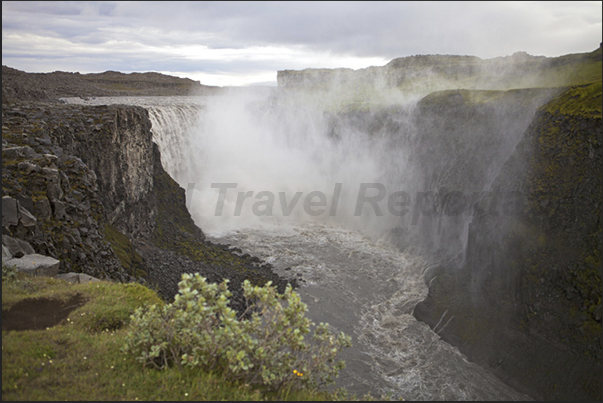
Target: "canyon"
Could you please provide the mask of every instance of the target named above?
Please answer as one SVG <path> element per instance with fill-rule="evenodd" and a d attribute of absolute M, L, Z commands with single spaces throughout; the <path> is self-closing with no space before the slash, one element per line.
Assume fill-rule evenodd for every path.
<path fill-rule="evenodd" d="M 386 241 L 398 250 L 424 258 L 422 277 L 428 292 L 400 314 L 392 308 L 385 331 L 395 331 L 397 316 L 410 315 L 429 326 L 433 333 L 519 392 L 538 400 L 601 400 L 601 311 L 601 208 L 602 200 L 601 47 L 590 53 L 544 58 L 520 53 L 489 61 L 467 56 L 414 56 L 392 60 L 388 65 L 360 70 L 335 69 L 279 70 L 278 88 L 246 109 L 252 118 L 275 119 L 278 133 L 294 133 L 285 140 L 302 142 L 301 149 L 315 151 L 312 141 L 343 154 L 342 160 L 320 152 L 312 156 L 326 184 L 313 181 L 311 190 L 293 177 L 288 180 L 301 188 L 280 193 L 276 187 L 253 188 L 246 182 L 217 181 L 203 189 L 210 197 L 187 206 L 187 168 L 176 164 L 185 158 L 186 143 L 180 145 L 170 167 L 164 162 L 171 152 L 163 141 L 187 140 L 184 133 L 159 138 L 153 108 L 127 104 L 94 105 L 93 97 L 146 96 L 205 96 L 209 105 L 228 91 L 200 86 L 187 80 L 149 75 L 142 85 L 137 76 L 108 72 L 98 76 L 59 72 L 34 75 L 3 67 L 3 244 L 26 242 L 34 252 L 60 260 L 60 273 L 76 272 L 121 282 L 135 281 L 158 288 L 166 299 L 173 297 L 181 273 L 198 271 L 214 282 L 228 277 L 237 287 L 246 277 L 261 285 L 270 280 L 282 288 L 289 281 L 302 288 L 312 275 L 287 276 L 288 270 L 229 243 L 214 242 L 200 223 L 218 214 L 218 205 L 198 202 L 217 199 L 222 191 L 225 215 L 236 214 L 236 204 L 226 196 L 257 190 L 279 196 L 274 210 L 330 220 Z M 388 220 L 378 220 L 376 199 L 366 193 L 369 188 L 397 192 L 407 210 L 391 209 L 384 195 L 379 199 Z M 239 216 L 267 215 L 267 205 L 258 205 L 258 192 L 244 204 L 241 198 Z M 314 123 L 320 138 L 303 137 Z M 357 207 L 356 221 L 341 216 Z M 314 167 L 307 167 L 302 176 L 313 179 Z M 5 201 L 16 213 L 5 217 Z M 58 98 L 80 97 L 80 104 Z M 311 206 L 310 190 L 320 201 Z M 371 292 L 378 294 L 379 285 L 373 281 Z M 194 109 L 203 116 L 209 106 Z M 110 91 L 106 80 L 116 75 Z M 282 122 L 296 122 L 295 130 Z M 292 157 L 280 167 L 296 162 Z"/>

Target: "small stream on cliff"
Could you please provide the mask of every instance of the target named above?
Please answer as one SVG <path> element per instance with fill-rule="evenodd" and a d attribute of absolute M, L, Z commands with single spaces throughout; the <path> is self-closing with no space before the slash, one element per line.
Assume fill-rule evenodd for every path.
<path fill-rule="evenodd" d="M 308 317 L 316 323 L 325 322 L 353 337 L 353 347 L 342 352 L 346 365 L 335 386 L 344 388 L 360 397 L 367 393 L 377 397 L 388 395 L 395 399 L 414 400 L 530 400 L 466 358 L 458 349 L 440 339 L 438 333 L 447 323 L 439 323 L 434 330 L 412 316 L 414 306 L 428 295 L 423 275 L 431 264 L 418 254 L 396 248 L 385 234 L 397 225 L 386 210 L 387 200 L 382 203 L 385 215 L 356 211 L 358 190 L 362 184 L 381 184 L 388 189 L 405 174 L 402 170 L 383 169 L 403 162 L 412 151 L 399 149 L 386 138 L 365 138 L 361 133 L 345 132 L 346 140 L 337 142 L 323 135 L 328 129 L 323 116 L 310 109 L 297 109 L 293 112 L 269 108 L 275 103 L 273 93 L 268 91 L 259 97 L 169 97 L 69 98 L 66 102 L 93 105 L 116 103 L 140 105 L 148 109 L 165 170 L 187 191 L 187 203 L 194 219 L 210 240 L 235 246 L 272 264 L 279 276 L 302 279 L 298 292 L 308 307 Z"/>

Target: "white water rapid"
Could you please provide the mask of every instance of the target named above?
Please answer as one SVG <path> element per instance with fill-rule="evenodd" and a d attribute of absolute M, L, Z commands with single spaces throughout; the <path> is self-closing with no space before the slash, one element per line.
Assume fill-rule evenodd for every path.
<path fill-rule="evenodd" d="M 233 245 L 272 264 L 279 275 L 304 279 L 297 291 L 308 306 L 308 315 L 315 323 L 326 322 L 353 337 L 353 347 L 343 351 L 341 357 L 347 364 L 334 386 L 344 388 L 360 397 L 367 393 L 375 397 L 387 396 L 407 400 L 530 400 L 466 358 L 458 349 L 441 340 L 437 333 L 447 324 L 442 322 L 433 330 L 412 316 L 414 305 L 426 297 L 427 287 L 422 276 L 429 265 L 421 256 L 401 251 L 388 242 L 387 232 L 398 225 L 385 198 L 379 205 L 383 211 L 380 216 L 367 201 L 357 212 L 359 192 L 364 188 L 367 199 L 379 192 L 379 184 L 390 193 L 395 190 L 414 190 L 411 174 L 406 179 L 404 167 L 413 150 L 405 149 L 386 135 L 367 136 L 357 125 L 342 125 L 335 136 L 330 130 L 333 116 L 316 104 L 291 105 L 267 91 L 258 95 L 240 90 L 223 96 L 202 97 L 133 97 L 81 99 L 65 99 L 74 103 L 99 104 L 120 103 L 140 105 L 148 109 L 153 126 L 153 134 L 162 154 L 163 167 L 187 192 L 187 204 L 197 224 L 211 240 Z M 403 130 L 414 104 L 410 103 L 399 110 L 398 118 Z M 400 189 L 400 183 L 406 183 L 408 188 Z"/>

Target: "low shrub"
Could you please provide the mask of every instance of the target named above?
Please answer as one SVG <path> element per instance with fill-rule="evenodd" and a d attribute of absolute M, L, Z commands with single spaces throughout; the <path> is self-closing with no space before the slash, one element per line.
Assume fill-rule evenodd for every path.
<path fill-rule="evenodd" d="M 351 346 L 351 338 L 343 333 L 335 335 L 324 322 L 316 325 L 305 316 L 307 307 L 289 285 L 281 295 L 269 281 L 264 287 L 254 286 L 248 281 L 244 282 L 243 287 L 247 305 L 245 312 L 238 314 L 229 307 L 229 299 L 232 295 L 228 288 L 228 279 L 219 284 L 211 284 L 198 274 L 183 274 L 174 302 L 159 307 L 155 305 L 137 309 L 133 314 L 123 351 L 134 356 L 145 366 L 164 368 L 174 365 L 198 367 L 224 374 L 228 379 L 239 380 L 251 384 L 260 384 L 275 390 L 285 385 L 305 387 L 320 387 L 331 383 L 345 365 L 343 361 L 335 359 L 340 349 Z M 313 327 L 312 337 L 306 339 L 305 335 L 310 334 Z"/>

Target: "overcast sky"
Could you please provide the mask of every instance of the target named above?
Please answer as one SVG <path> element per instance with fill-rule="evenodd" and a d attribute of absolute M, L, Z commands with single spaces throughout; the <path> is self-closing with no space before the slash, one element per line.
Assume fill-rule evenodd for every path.
<path fill-rule="evenodd" d="M 518 51 L 551 57 L 595 50 L 602 39 L 602 2 L 559 1 L 549 2 L 417 2 L 408 1 L 296 2 L 256 2 L 98 1 L 2 1 L 2 64 L 28 72 L 64 71 L 90 73 L 114 70 L 127 73 L 154 71 L 197 80 L 206 85 L 250 85 L 260 83 L 276 84 L 277 70 L 291 69 L 382 66 L 394 58 L 422 54 L 449 54 L 477 56 L 484 59 L 510 55 Z"/>

